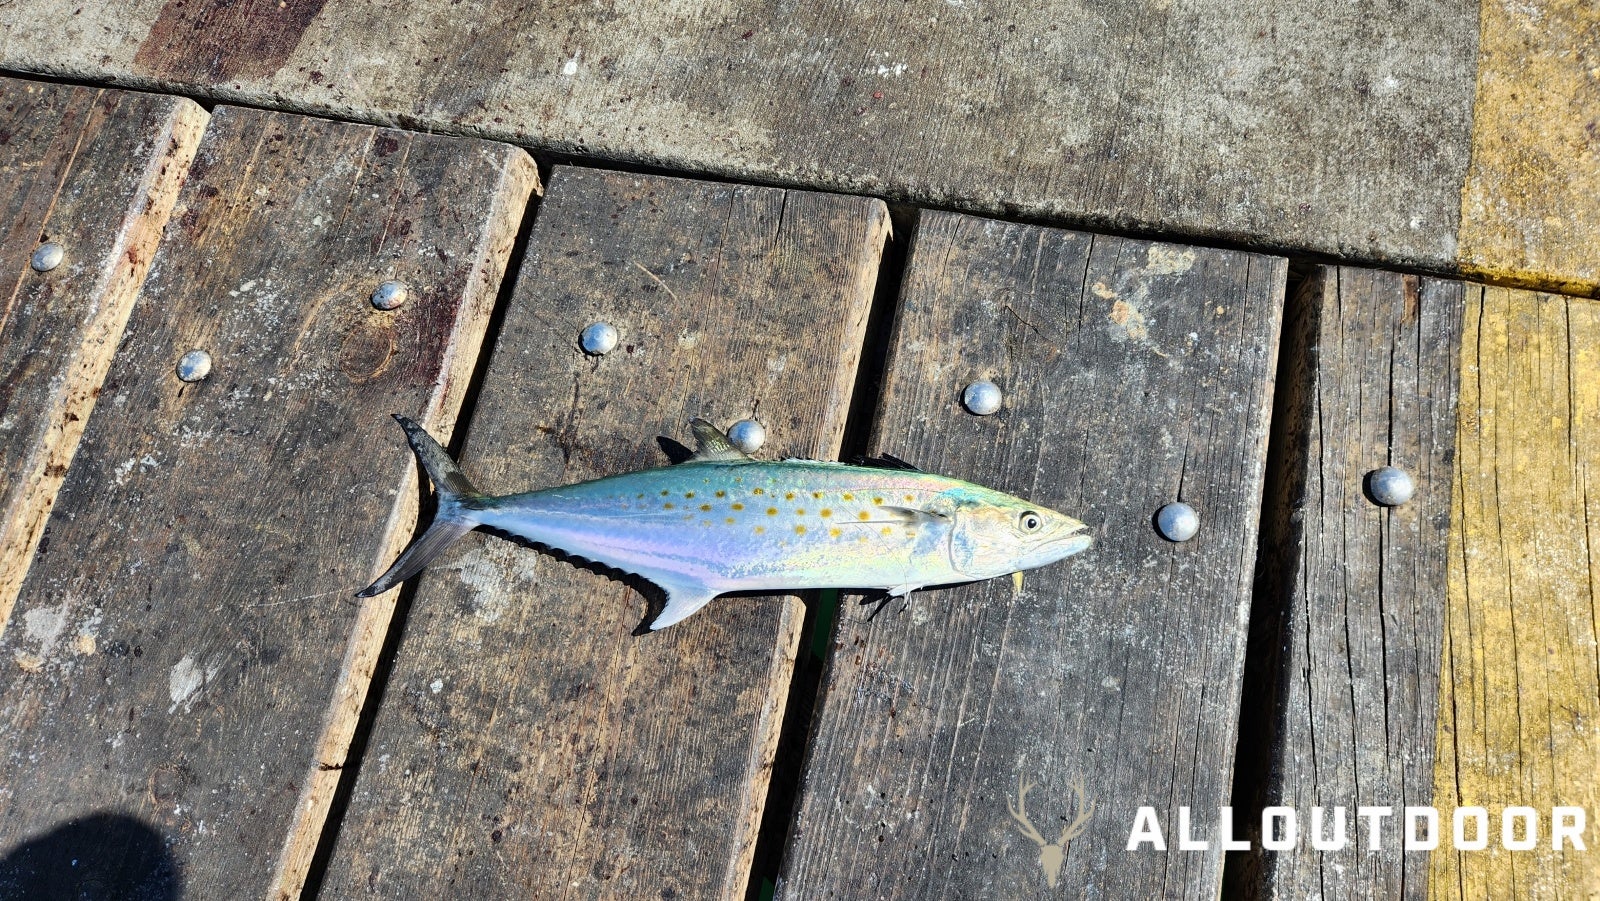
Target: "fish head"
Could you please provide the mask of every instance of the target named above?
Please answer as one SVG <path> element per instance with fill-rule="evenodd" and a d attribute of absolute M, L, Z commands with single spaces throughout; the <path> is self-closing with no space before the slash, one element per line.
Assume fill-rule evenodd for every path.
<path fill-rule="evenodd" d="M 949 547 L 952 567 L 963 575 L 976 581 L 1044 566 L 1086 549 L 1093 542 L 1087 525 L 1072 517 L 1017 497 L 986 489 L 963 488 L 947 494 L 948 514 L 953 521 Z"/>

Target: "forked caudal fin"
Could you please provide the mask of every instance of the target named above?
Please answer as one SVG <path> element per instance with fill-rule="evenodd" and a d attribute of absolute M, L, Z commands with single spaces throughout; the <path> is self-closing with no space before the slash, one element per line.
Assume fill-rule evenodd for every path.
<path fill-rule="evenodd" d="M 394 417 L 404 430 L 411 447 L 434 486 L 438 504 L 436 516 L 425 532 L 406 549 L 389 569 L 372 584 L 356 595 L 362 598 L 371 597 L 385 592 L 421 571 L 441 552 L 479 524 L 477 502 L 486 497 L 473 486 L 444 449 L 418 424 L 396 413 Z"/>

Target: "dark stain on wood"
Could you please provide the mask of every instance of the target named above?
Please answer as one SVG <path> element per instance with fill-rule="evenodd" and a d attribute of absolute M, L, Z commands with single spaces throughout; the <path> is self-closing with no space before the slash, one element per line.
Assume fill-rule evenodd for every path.
<path fill-rule="evenodd" d="M 166 0 L 132 60 L 134 71 L 152 77 L 226 82 L 236 78 L 250 79 L 271 76 L 297 48 L 304 33 L 327 0 Z"/>
<path fill-rule="evenodd" d="M 1049 889 L 1041 849 L 1008 813 L 1023 780 L 1039 784 L 1025 800 L 1031 822 L 1051 842 L 1092 802 L 1095 811 L 1067 848 L 1059 884 L 1086 897 L 1215 897 L 1221 882 L 1222 852 L 1129 854 L 1124 851 L 1137 807 L 1153 806 L 1171 842 L 1180 805 L 1197 811 L 1196 829 L 1215 838 L 1215 811 L 1227 803 L 1285 266 L 1282 259 L 925 213 L 916 235 L 870 448 L 1028 498 L 1086 521 L 1095 529 L 1096 546 L 1071 559 L 1025 575 L 1019 592 L 1010 579 L 918 592 L 874 617 L 863 608 L 841 608 L 780 892 L 787 898 L 1029 898 Z M 1165 542 L 1150 525 L 1155 510 L 1174 499 L 1188 502 L 1201 513 L 1202 532 L 1185 545 Z M 974 417 L 959 406 L 963 386 L 977 378 L 993 379 L 1004 391 L 1004 407 L 992 416 Z M 1084 800 L 1070 790 L 1079 777 L 1087 784 Z"/>
<path fill-rule="evenodd" d="M 1316 267 L 1288 306 L 1251 640 L 1249 690 L 1242 705 L 1237 808 L 1240 833 L 1255 849 L 1229 856 L 1229 886 L 1249 897 L 1427 897 L 1429 855 L 1417 852 L 1373 854 L 1366 850 L 1367 822 L 1356 818 L 1358 806 L 1393 806 L 1397 817 L 1385 824 L 1385 848 L 1398 848 L 1400 806 L 1431 804 L 1452 489 L 1463 294 L 1462 284 L 1351 268 Z M 1365 474 L 1386 464 L 1408 471 L 1418 488 L 1414 499 L 1396 508 L 1379 507 L 1364 494 Z M 1260 810 L 1269 805 L 1291 806 L 1297 813 L 1299 848 L 1288 851 L 1261 850 Z M 1323 807 L 1322 839 L 1333 838 L 1335 809 L 1343 809 L 1346 848 L 1320 852 L 1311 847 L 1311 808 Z"/>
<path fill-rule="evenodd" d="M 323 886 L 324 897 L 453 895 L 516 899 L 562 889 L 584 897 L 741 898 L 748 873 L 798 635 L 802 608 L 793 598 L 729 596 L 659 634 L 632 634 L 660 596 L 635 579 L 617 579 L 494 537 L 472 534 L 424 572 Z M 770 432 L 761 456 L 833 457 L 839 449 L 888 216 L 883 203 L 869 199 L 558 167 L 539 214 L 470 427 L 462 464 L 482 489 L 501 494 L 666 464 L 656 437 L 688 440 L 688 418 L 700 415 L 723 426 L 755 413 Z M 576 346 L 580 331 L 596 319 L 615 325 L 623 343 L 605 357 L 585 357 Z"/>
<path fill-rule="evenodd" d="M 403 412 L 449 434 L 535 173 L 522 150 L 221 106 L 215 112 L 174 212 L 182 226 L 167 230 L 51 519 L 52 541 L 40 550 L 19 596 L 13 625 L 0 639 L 0 756 L 13 763 L 0 803 L 0 834 L 20 839 L 99 810 L 132 816 L 161 833 L 192 897 L 295 896 L 322 823 L 344 754 L 393 598 L 357 602 L 352 597 L 409 536 L 417 496 L 412 459 L 394 440 L 389 412 Z M 412 300 L 391 314 L 372 310 L 368 293 L 386 277 L 412 284 Z M 174 373 L 178 358 L 198 347 L 215 359 L 209 379 L 185 384 Z M 372 352 L 342 355 L 351 335 L 393 354 L 379 372 Z M 404 151 L 380 158 L 372 146 L 383 135 L 399 141 Z M 384 229 L 403 215 L 417 224 L 406 239 Z"/>

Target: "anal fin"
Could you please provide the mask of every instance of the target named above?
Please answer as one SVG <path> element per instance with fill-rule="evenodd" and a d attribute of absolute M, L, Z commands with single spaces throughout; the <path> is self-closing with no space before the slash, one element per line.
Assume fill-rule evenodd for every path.
<path fill-rule="evenodd" d="M 683 580 L 664 580 L 652 577 L 653 582 L 663 589 L 667 597 L 667 602 L 663 610 L 650 624 L 649 631 L 658 631 L 678 623 L 698 611 L 717 596 L 719 592 L 715 589 L 693 581 Z"/>

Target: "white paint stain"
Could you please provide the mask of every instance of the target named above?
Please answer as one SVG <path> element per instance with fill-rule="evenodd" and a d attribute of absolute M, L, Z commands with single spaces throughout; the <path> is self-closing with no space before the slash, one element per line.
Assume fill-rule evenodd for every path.
<path fill-rule="evenodd" d="M 28 610 L 23 616 L 25 633 L 31 639 L 40 643 L 40 656 L 47 656 L 49 651 L 55 645 L 66 628 L 68 604 L 65 600 L 58 606 Z"/>
<path fill-rule="evenodd" d="M 444 683 L 441 678 L 437 678 L 430 683 L 430 691 L 435 694 L 440 693 L 444 687 Z"/>
<path fill-rule="evenodd" d="M 169 696 L 172 702 L 168 712 L 170 716 L 181 705 L 188 714 L 207 683 L 215 677 L 221 666 L 214 664 L 203 668 L 196 663 L 192 655 L 185 655 L 172 669 L 169 674 Z"/>
<path fill-rule="evenodd" d="M 571 58 L 566 61 L 561 70 L 561 74 L 568 77 L 576 75 L 581 57 L 581 50 L 578 50 Z"/>

